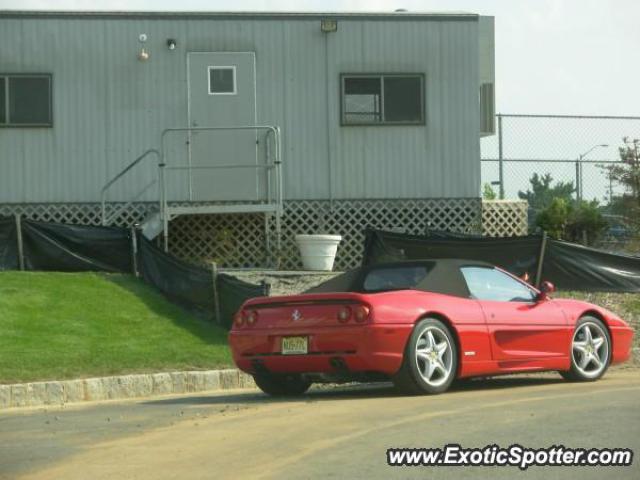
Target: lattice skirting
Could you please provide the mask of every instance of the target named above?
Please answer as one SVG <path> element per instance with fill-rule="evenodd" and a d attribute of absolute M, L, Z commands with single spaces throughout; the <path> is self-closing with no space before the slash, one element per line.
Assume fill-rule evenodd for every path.
<path fill-rule="evenodd" d="M 527 235 L 528 231 L 528 224 L 527 217 L 528 203 L 526 200 L 522 201 L 510 200 L 494 200 L 490 201 L 483 201 L 482 208 L 482 215 L 483 235 L 492 237 L 505 236 L 518 236 Z"/>
<path fill-rule="evenodd" d="M 481 223 L 481 203 L 479 199 L 422 199 L 418 200 L 376 200 L 322 201 L 286 201 L 282 223 L 281 248 L 267 257 L 264 219 L 263 215 L 203 215 L 178 217 L 170 223 L 170 249 L 174 254 L 191 261 L 213 260 L 227 267 L 245 267 L 271 265 L 284 269 L 301 269 L 301 263 L 294 235 L 309 233 L 330 233 L 343 235 L 343 240 L 339 247 L 334 269 L 341 270 L 355 267 L 360 264 L 363 248 L 363 230 L 368 227 L 418 234 L 423 234 L 430 229 L 474 233 L 478 233 Z M 271 246 L 275 245 L 275 223 L 271 221 L 269 227 Z"/>
<path fill-rule="evenodd" d="M 46 204 L 26 203 L 24 204 L 0 204 L 0 216 L 10 216 L 18 214 L 25 218 L 38 221 L 85 225 L 101 225 L 101 205 L 97 203 L 52 203 Z M 157 208 L 157 203 L 134 203 L 116 218 L 113 224 L 118 226 L 129 227 L 137 223 L 141 223 L 149 212 Z M 107 216 L 121 207 L 124 203 L 110 203 L 106 206 Z"/>
<path fill-rule="evenodd" d="M 287 201 L 284 208 L 280 251 L 275 250 L 275 222 L 272 218 L 266 229 L 264 214 L 188 215 L 177 217 L 170 224 L 169 249 L 177 256 L 196 263 L 214 261 L 225 267 L 244 267 L 277 266 L 282 269 L 300 269 L 301 263 L 295 241 L 295 234 L 314 233 L 335 233 L 343 236 L 334 268 L 341 270 L 353 268 L 361 262 L 363 243 L 363 230 L 369 227 L 423 235 L 427 230 L 444 230 L 458 232 L 477 233 L 482 229 L 483 234 L 490 236 L 523 235 L 527 230 L 526 202 L 482 202 L 478 199 L 418 199 L 408 200 Z M 18 214 L 35 220 L 79 224 L 100 225 L 100 204 L 0 204 L 0 215 Z M 157 206 L 153 203 L 138 203 L 130 207 L 114 222 L 121 227 L 143 222 L 146 215 Z M 122 204 L 108 204 L 108 212 L 114 211 Z M 266 249 L 266 232 L 269 232 L 270 252 Z"/>

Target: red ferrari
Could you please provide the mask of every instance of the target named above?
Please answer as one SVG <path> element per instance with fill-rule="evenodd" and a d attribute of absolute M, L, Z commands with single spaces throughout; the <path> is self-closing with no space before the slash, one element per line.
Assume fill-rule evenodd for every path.
<path fill-rule="evenodd" d="M 633 332 L 627 323 L 608 310 L 582 301 L 550 298 L 555 287 L 546 281 L 539 291 L 520 279 L 492 265 L 475 261 L 447 259 L 403 262 L 363 267 L 338 276 L 300 295 L 256 298 L 247 301 L 236 315 L 229 339 L 235 363 L 242 370 L 252 375 L 260 388 L 270 395 L 295 395 L 304 393 L 314 382 L 391 380 L 401 391 L 414 394 L 444 392 L 455 379 L 510 373 L 555 370 L 568 380 L 592 381 L 602 377 L 609 365 L 629 359 Z"/>

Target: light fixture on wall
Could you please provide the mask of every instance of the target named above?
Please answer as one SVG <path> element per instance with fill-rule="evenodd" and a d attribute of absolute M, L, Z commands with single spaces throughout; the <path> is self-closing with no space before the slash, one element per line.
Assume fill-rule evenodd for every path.
<path fill-rule="evenodd" d="M 167 39 L 166 44 L 167 44 L 167 48 L 171 51 L 175 50 L 177 46 L 177 43 L 175 39 L 169 38 L 171 39 Z"/>
<path fill-rule="evenodd" d="M 146 34 L 145 33 L 141 33 L 138 38 L 139 42 L 143 45 L 137 55 L 137 57 L 140 62 L 144 62 L 148 61 L 150 57 L 150 53 L 145 49 L 144 45 L 146 42 L 148 38 Z"/>
<path fill-rule="evenodd" d="M 322 19 L 321 22 L 321 31 L 324 33 L 329 33 L 336 32 L 338 27 L 338 24 L 336 19 Z"/>

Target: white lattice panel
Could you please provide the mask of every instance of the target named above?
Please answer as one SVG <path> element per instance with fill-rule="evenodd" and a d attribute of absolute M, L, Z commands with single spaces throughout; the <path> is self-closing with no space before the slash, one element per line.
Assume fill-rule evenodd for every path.
<path fill-rule="evenodd" d="M 494 200 L 488 201 L 486 200 L 482 202 L 482 231 L 483 235 L 492 237 L 509 236 L 520 236 L 527 235 L 528 231 L 528 224 L 527 217 L 528 201 L 504 200 Z"/>
<path fill-rule="evenodd" d="M 53 203 L 51 204 L 0 204 L 0 216 L 10 216 L 18 214 L 25 218 L 38 221 L 86 225 L 101 225 L 101 205 L 96 203 L 85 204 L 69 203 Z M 137 203 L 127 207 L 112 223 L 114 225 L 128 227 L 137 223 L 141 223 L 149 211 L 156 208 L 156 204 L 146 203 Z M 122 203 L 111 203 L 106 205 L 107 216 L 123 207 Z"/>
<path fill-rule="evenodd" d="M 170 222 L 169 250 L 174 254 L 195 263 L 214 261 L 225 267 L 277 266 L 282 269 L 299 269 L 301 262 L 295 240 L 295 234 L 316 233 L 335 233 L 343 236 L 335 263 L 335 270 L 345 270 L 359 265 L 363 252 L 364 230 L 368 227 L 422 235 L 429 230 L 444 230 L 458 232 L 479 233 L 481 220 L 481 205 L 478 199 L 419 199 L 415 200 L 297 201 L 289 201 L 285 203 L 282 221 L 281 249 L 276 251 L 275 219 L 271 218 L 267 229 L 264 214 L 184 215 Z M 0 206 L 0 215 L 20 214 L 30 219 L 76 224 L 100 225 L 100 206 L 96 204 L 16 204 Z M 115 225 L 126 226 L 141 222 L 149 211 L 155 208 L 155 204 L 140 203 L 132 206 L 116 220 Z M 108 212 L 117 211 L 121 204 L 108 204 Z M 268 230 L 271 249 L 267 250 L 266 234 Z"/>
<path fill-rule="evenodd" d="M 335 233 L 343 236 L 336 260 L 335 269 L 342 270 L 356 267 L 361 262 L 365 228 L 370 227 L 423 235 L 428 229 L 478 233 L 480 225 L 480 201 L 473 199 L 425 199 L 421 200 L 373 200 L 351 201 L 290 201 L 285 203 L 282 225 L 281 248 L 279 252 L 274 249 L 270 258 L 266 253 L 264 217 L 260 215 L 213 215 L 181 216 L 170 223 L 170 249 L 174 254 L 191 261 L 214 260 L 226 267 L 264 266 L 268 261 L 283 269 L 299 269 L 301 264 L 295 240 L 295 234 L 316 233 Z M 271 220 L 269 230 L 271 245 L 275 246 L 275 221 Z"/>

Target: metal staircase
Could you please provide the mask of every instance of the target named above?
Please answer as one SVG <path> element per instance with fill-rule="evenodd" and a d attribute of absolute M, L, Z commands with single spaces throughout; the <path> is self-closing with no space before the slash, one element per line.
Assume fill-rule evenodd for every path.
<path fill-rule="evenodd" d="M 140 226 L 145 237 L 152 239 L 162 234 L 164 250 L 168 251 L 169 228 L 171 220 L 181 215 L 265 213 L 265 239 L 267 252 L 271 251 L 270 233 L 271 229 L 271 218 L 275 219 L 275 236 L 276 248 L 280 249 L 281 231 L 281 218 L 283 210 L 282 167 L 281 151 L 281 135 L 279 126 L 263 125 L 168 128 L 162 132 L 160 139 L 160 149 L 149 149 L 139 156 L 105 184 L 101 191 L 101 225 L 112 225 L 129 208 L 134 204 L 141 201 L 155 185 L 157 197 L 157 208 L 151 210 Z M 252 163 L 235 163 L 211 165 L 176 165 L 168 155 L 167 137 L 179 131 L 190 135 L 196 132 L 227 131 L 245 131 L 256 131 L 256 144 L 263 142 L 264 148 L 263 160 Z M 211 171 L 216 172 L 233 169 L 248 169 L 257 172 L 264 171 L 262 190 L 265 194 L 256 200 L 246 201 L 194 201 L 191 188 L 185 198 L 178 196 L 171 192 L 167 176 L 174 172 L 183 172 L 187 174 L 190 183 L 194 175 L 201 171 Z M 136 167 L 147 163 L 155 157 L 155 178 L 146 184 L 134 195 L 125 201 L 119 198 L 117 207 L 107 214 L 108 194 L 113 187 L 133 172 Z"/>

